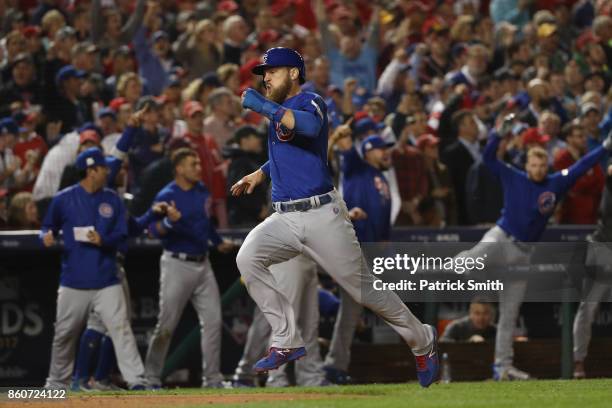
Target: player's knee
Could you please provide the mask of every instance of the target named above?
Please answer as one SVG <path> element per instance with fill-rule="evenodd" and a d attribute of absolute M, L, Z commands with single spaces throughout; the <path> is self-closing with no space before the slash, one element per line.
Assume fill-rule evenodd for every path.
<path fill-rule="evenodd" d="M 54 335 L 55 339 L 60 341 L 68 339 L 72 339 L 74 337 L 78 337 L 80 333 L 80 327 L 76 325 L 58 325 L 56 322 L 55 327 L 55 331 Z"/>
<path fill-rule="evenodd" d="M 242 275 L 247 274 L 254 263 L 256 255 L 252 249 L 247 246 L 243 245 L 240 249 L 237 255 L 236 259 L 236 263 L 239 270 Z"/>

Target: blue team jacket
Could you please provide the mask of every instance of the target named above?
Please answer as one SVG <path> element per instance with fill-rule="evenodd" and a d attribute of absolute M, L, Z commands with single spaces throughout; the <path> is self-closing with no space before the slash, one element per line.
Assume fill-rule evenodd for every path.
<path fill-rule="evenodd" d="M 379 170 L 371 166 L 362 159 L 354 147 L 342 154 L 343 197 L 349 210 L 354 207 L 359 207 L 367 213 L 367 218 L 363 220 L 355 220 L 353 223 L 359 242 L 378 242 L 390 239 L 390 230 L 391 198 L 388 183 L 383 173 Z"/>
<path fill-rule="evenodd" d="M 55 235 L 61 230 L 63 234 L 64 244 L 60 281 L 60 285 L 77 289 L 99 289 L 118 283 L 116 260 L 117 246 L 127 237 L 127 229 L 126 212 L 123 204 L 115 192 L 106 188 L 92 194 L 83 189 L 79 183 L 60 191 L 53 199 L 42 224 L 41 236 L 51 230 Z M 103 246 L 99 247 L 88 243 L 75 241 L 73 227 L 94 226 L 96 231 L 101 235 Z"/>
<path fill-rule="evenodd" d="M 569 168 L 546 176 L 542 182 L 538 183 L 531 181 L 525 172 L 517 169 L 512 166 L 497 159 L 496 154 L 500 139 L 494 131 L 489 135 L 489 140 L 483 154 L 483 160 L 488 169 L 501 179 L 504 197 L 504 206 L 502 210 L 502 214 L 497 223 L 504 231 L 520 241 L 527 242 L 538 242 L 546 227 L 548 220 L 553 213 L 556 205 L 579 178 L 596 164 L 608 152 L 601 146 L 597 147 Z"/>
<path fill-rule="evenodd" d="M 327 164 L 328 121 L 325 102 L 319 95 L 307 92 L 302 92 L 284 101 L 283 107 L 293 110 L 305 111 L 311 114 L 311 121 L 319 121 L 319 131 L 315 134 L 300 133 L 295 130 L 289 130 L 279 123 L 271 121 L 268 131 L 268 142 L 269 160 L 261 168 L 272 181 L 272 198 L 273 202 L 296 200 L 326 193 L 333 189 L 331 174 Z"/>

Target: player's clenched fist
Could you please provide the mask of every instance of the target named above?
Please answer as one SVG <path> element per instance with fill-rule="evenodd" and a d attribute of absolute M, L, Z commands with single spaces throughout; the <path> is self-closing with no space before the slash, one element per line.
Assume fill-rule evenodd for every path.
<path fill-rule="evenodd" d="M 364 210 L 359 207 L 353 207 L 349 212 L 349 218 L 353 221 L 367 219 L 367 214 Z"/>
<path fill-rule="evenodd" d="M 43 243 L 45 247 L 50 247 L 54 245 L 55 243 L 55 239 L 52 231 L 49 231 L 43 235 Z"/>
<path fill-rule="evenodd" d="M 247 194 L 251 194 L 254 191 L 255 187 L 265 180 L 265 174 L 260 168 L 258 170 L 246 176 L 245 176 L 231 187 L 231 192 L 233 196 L 239 196 L 245 192 L 245 190 Z"/>
<path fill-rule="evenodd" d="M 161 201 L 163 202 L 157 202 L 152 205 L 152 211 L 156 214 L 166 214 L 167 209 L 169 205 L 168 204 L 168 203 Z"/>
<path fill-rule="evenodd" d="M 265 116 L 274 121 L 280 122 L 285 112 L 285 108 L 278 104 L 265 98 L 265 97 L 255 90 L 251 88 L 247 88 L 242 95 L 242 106 L 247 109 L 250 109 Z"/>
<path fill-rule="evenodd" d="M 250 109 L 261 114 L 263 106 L 267 100 L 265 97 L 255 90 L 251 88 L 247 88 L 242 95 L 242 106 L 247 109 Z"/>
<path fill-rule="evenodd" d="M 173 223 L 179 221 L 182 215 L 180 211 L 176 208 L 176 204 L 173 200 L 169 206 L 168 205 L 166 211 L 168 219 Z"/>
<path fill-rule="evenodd" d="M 101 237 L 98 232 L 97 232 L 94 230 L 87 232 L 87 239 L 88 237 L 90 243 L 97 246 L 102 246 L 102 241 Z"/>
<path fill-rule="evenodd" d="M 235 245 L 232 242 L 228 241 L 224 241 L 220 243 L 216 248 L 219 252 L 226 254 L 230 252 L 235 249 Z"/>

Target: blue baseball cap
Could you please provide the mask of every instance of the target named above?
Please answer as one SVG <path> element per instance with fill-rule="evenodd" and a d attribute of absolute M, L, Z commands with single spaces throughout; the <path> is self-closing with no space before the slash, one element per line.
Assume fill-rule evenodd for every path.
<path fill-rule="evenodd" d="M 116 120 L 116 113 L 112 108 L 108 107 L 103 107 L 98 111 L 97 116 L 100 119 L 106 117 L 110 117 L 115 120 Z"/>
<path fill-rule="evenodd" d="M 107 166 L 107 162 L 103 153 L 98 147 L 91 147 L 80 153 L 77 157 L 76 162 L 76 166 L 78 170 L 85 170 L 90 167 L 95 166 Z"/>
<path fill-rule="evenodd" d="M 354 132 L 353 132 L 355 136 L 359 137 L 365 134 L 370 131 L 377 131 L 382 129 L 385 127 L 384 123 L 376 123 L 373 119 L 369 117 L 365 117 L 357 121 L 354 126 Z"/>
<path fill-rule="evenodd" d="M 60 69 L 56 75 L 55 79 L 58 86 L 64 81 L 70 78 L 83 78 L 86 76 L 86 72 L 81 70 L 76 69 L 73 65 L 66 65 Z"/>
<path fill-rule="evenodd" d="M 12 117 L 8 117 L 0 119 L 0 135 L 7 133 L 17 135 L 22 132 L 27 131 L 27 129 L 19 127 L 17 123 Z"/>
<path fill-rule="evenodd" d="M 85 122 L 81 127 L 77 129 L 77 133 L 81 133 L 87 130 L 93 130 L 99 134 L 101 140 L 104 136 L 102 129 L 98 126 L 97 126 L 92 122 Z"/>
<path fill-rule="evenodd" d="M 292 49 L 283 47 L 275 47 L 266 51 L 263 57 L 263 63 L 255 66 L 252 70 L 252 73 L 263 76 L 266 69 L 274 67 L 295 67 L 299 69 L 299 80 L 300 84 L 305 83 L 305 65 L 302 56 L 296 51 Z"/>
<path fill-rule="evenodd" d="M 361 147 L 362 153 L 365 156 L 366 153 L 374 149 L 385 149 L 393 146 L 395 144 L 392 142 L 386 142 L 381 136 L 377 135 L 371 135 L 364 140 Z"/>

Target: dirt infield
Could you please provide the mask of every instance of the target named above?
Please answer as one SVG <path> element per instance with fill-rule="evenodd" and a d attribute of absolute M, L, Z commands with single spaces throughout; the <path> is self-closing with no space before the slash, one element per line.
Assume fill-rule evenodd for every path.
<path fill-rule="evenodd" d="M 349 395 L 318 394 L 314 393 L 302 394 L 287 394 L 256 393 L 256 394 L 197 395 L 153 395 L 149 394 L 137 395 L 111 395 L 107 396 L 95 395 L 84 395 L 70 396 L 64 401 L 26 401 L 2 404 L 2 408 L 27 408 L 116 408 L 175 407 L 210 404 L 239 404 L 253 402 L 261 402 L 311 400 L 334 398 L 347 398 Z"/>

